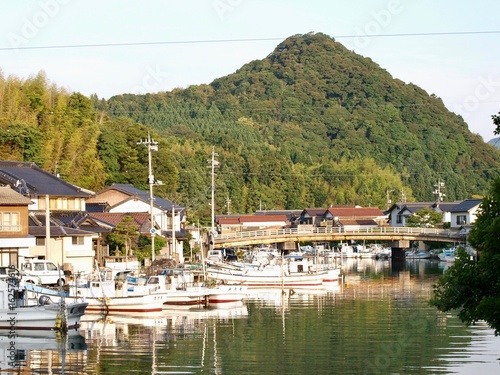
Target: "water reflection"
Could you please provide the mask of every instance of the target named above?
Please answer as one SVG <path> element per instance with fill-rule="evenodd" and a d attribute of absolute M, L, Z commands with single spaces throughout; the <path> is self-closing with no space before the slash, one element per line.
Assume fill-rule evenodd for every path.
<path fill-rule="evenodd" d="M 31 335 L 15 336 L 4 335 L 0 336 L 0 370 L 2 374 L 18 374 L 21 368 L 32 368 L 37 370 L 37 372 L 49 374 L 55 373 L 66 374 L 81 374 L 84 368 L 84 352 L 87 348 L 84 337 L 76 331 L 71 331 L 66 335 L 61 335 L 51 331 L 34 331 Z"/>
<path fill-rule="evenodd" d="M 444 271 L 444 265 L 439 262 L 426 260 L 413 260 L 393 267 L 390 261 L 353 259 L 344 261 L 345 282 L 327 290 L 253 290 L 245 303 L 227 308 L 209 309 L 165 310 L 157 315 L 113 316 L 86 315 L 82 321 L 81 333 L 88 348 L 76 352 L 79 356 L 72 359 L 81 367 L 68 373 L 102 374 L 129 373 L 152 374 L 178 373 L 189 374 L 281 374 L 293 375 L 306 374 L 444 374 L 499 373 L 500 341 L 487 326 L 466 327 L 453 315 L 440 313 L 426 303 L 432 293 L 432 286 Z M 61 361 L 57 348 L 46 350 L 36 349 L 27 352 L 35 359 L 30 362 L 31 370 L 39 366 L 41 372 L 48 371 L 48 363 L 64 363 L 69 366 L 68 355 Z"/>

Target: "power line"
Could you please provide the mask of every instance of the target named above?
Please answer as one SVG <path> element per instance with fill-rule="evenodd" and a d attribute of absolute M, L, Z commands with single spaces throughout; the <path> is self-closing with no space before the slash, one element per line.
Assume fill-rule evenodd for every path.
<path fill-rule="evenodd" d="M 39 46 L 9 47 L 0 47 L 0 51 L 23 50 L 60 49 L 75 48 L 91 48 L 114 47 L 126 47 L 145 46 L 164 45 L 187 44 L 234 43 L 260 42 L 265 41 L 283 41 L 288 37 L 270 37 L 268 38 L 250 38 L 228 39 L 211 39 L 189 40 L 167 41 L 135 42 L 116 43 L 82 44 L 53 45 Z M 408 33 L 378 34 L 369 34 L 343 35 L 331 36 L 335 39 L 364 38 L 406 37 L 423 36 L 442 36 L 465 35 L 500 34 L 500 30 L 491 30 L 489 31 L 469 31 L 447 32 L 430 32 Z"/>

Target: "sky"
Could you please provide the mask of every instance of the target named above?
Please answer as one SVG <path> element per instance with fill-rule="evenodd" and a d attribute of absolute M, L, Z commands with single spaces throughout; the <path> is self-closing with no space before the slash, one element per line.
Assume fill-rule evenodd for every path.
<path fill-rule="evenodd" d="M 495 0 L 458 1 L 454 0 L 142 0 L 0 0 L 0 68 L 5 78 L 11 75 L 25 79 L 43 71 L 50 82 L 69 91 L 106 98 L 125 93 L 139 94 L 171 90 L 211 82 L 215 79 L 232 73 L 248 62 L 266 57 L 278 44 L 289 36 L 311 32 L 323 32 L 360 55 L 370 58 L 393 76 L 407 83 L 412 83 L 441 98 L 448 109 L 462 116 L 473 133 L 481 135 L 486 142 L 495 137 L 491 115 L 500 113 L 500 26 L 497 19 L 500 12 L 500 2 Z"/>

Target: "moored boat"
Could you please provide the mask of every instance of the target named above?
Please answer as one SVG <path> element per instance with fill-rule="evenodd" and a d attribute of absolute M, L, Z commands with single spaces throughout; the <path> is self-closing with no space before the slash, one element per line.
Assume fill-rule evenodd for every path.
<path fill-rule="evenodd" d="M 88 302 L 75 302 L 65 301 L 64 297 L 57 297 L 44 295 L 40 295 L 36 300 L 29 298 L 29 292 L 23 284 L 12 278 L 7 279 L 0 279 L 0 331 L 12 333 L 18 335 L 24 332 L 33 331 L 58 331 L 77 330 L 80 325 L 80 318 L 85 314 Z"/>
<path fill-rule="evenodd" d="M 302 257 L 283 257 L 280 264 L 273 264 L 261 267 L 246 267 L 242 265 L 237 266 L 220 263 L 209 263 L 206 272 L 209 279 L 226 284 L 244 285 L 250 288 L 261 287 L 304 288 L 321 288 L 327 283 L 338 282 L 341 270 L 337 267 L 329 267 L 326 265 L 318 265 L 306 258 Z"/>
<path fill-rule="evenodd" d="M 166 299 L 166 295 L 161 293 L 153 293 L 149 290 L 130 292 L 126 280 L 113 280 L 112 273 L 107 270 L 103 270 L 91 276 L 84 284 L 70 285 L 69 290 L 69 297 L 85 300 L 88 304 L 87 311 L 101 313 L 117 313 L 148 312 L 161 311 L 164 303 Z"/>

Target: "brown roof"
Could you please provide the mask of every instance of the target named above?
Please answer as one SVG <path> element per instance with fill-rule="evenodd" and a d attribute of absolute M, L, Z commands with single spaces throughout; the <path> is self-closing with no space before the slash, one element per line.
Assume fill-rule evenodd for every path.
<path fill-rule="evenodd" d="M 233 225 L 240 224 L 239 218 L 237 217 L 233 217 L 229 218 L 219 218 L 218 221 L 220 225 Z"/>
<path fill-rule="evenodd" d="M 135 222 L 139 227 L 146 223 L 149 223 L 150 217 L 150 213 L 109 213 L 107 212 L 103 213 L 97 212 L 99 213 L 90 213 L 89 216 L 95 219 L 112 225 L 116 227 L 123 219 L 124 217 L 129 216 L 133 218 Z"/>
<path fill-rule="evenodd" d="M 241 221 L 239 222 L 273 222 L 280 221 L 284 222 L 288 221 L 286 215 L 274 215 L 258 216 L 246 215 L 244 216 L 240 216 L 239 220 Z"/>
<path fill-rule="evenodd" d="M 220 217 L 217 222 L 221 225 L 235 225 L 243 223 L 252 223 L 259 222 L 257 223 L 268 222 L 287 222 L 287 215 L 240 215 L 242 216 L 224 217 Z"/>
<path fill-rule="evenodd" d="M 344 217 L 380 217 L 385 215 L 379 208 L 375 207 L 369 207 L 365 208 L 361 207 L 357 208 L 358 207 L 348 208 L 337 208 L 333 207 L 328 209 L 329 212 L 332 216 L 341 218 Z"/>
<path fill-rule="evenodd" d="M 8 186 L 0 186 L 0 205 L 6 206 L 15 205 L 19 206 L 22 205 L 29 205 L 33 202 L 28 198 L 18 193 L 13 190 Z"/>
<path fill-rule="evenodd" d="M 353 226 L 357 225 L 362 226 L 378 226 L 378 225 L 374 220 L 366 219 L 340 219 L 340 224 L 344 226 Z"/>

